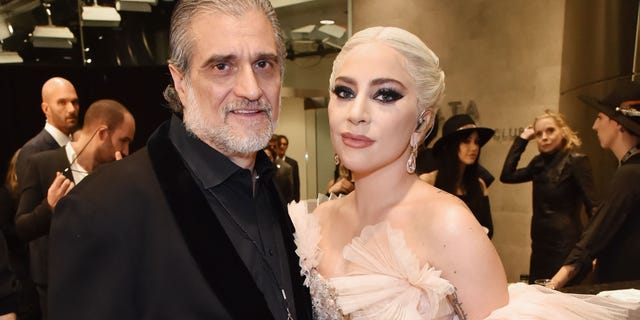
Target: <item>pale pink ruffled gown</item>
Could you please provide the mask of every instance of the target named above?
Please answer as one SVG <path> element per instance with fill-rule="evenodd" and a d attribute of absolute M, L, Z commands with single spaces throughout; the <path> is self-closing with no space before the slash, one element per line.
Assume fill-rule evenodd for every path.
<path fill-rule="evenodd" d="M 446 297 L 455 292 L 454 286 L 447 280 L 441 277 L 441 271 L 435 269 L 427 263 L 421 266 L 412 251 L 405 242 L 402 231 L 394 229 L 386 222 L 366 227 L 343 249 L 343 256 L 354 267 L 344 276 L 326 279 L 315 270 L 322 258 L 318 245 L 322 229 L 316 217 L 309 213 L 320 203 L 328 198 L 289 204 L 289 214 L 296 228 L 295 239 L 297 247 L 296 253 L 300 258 L 301 273 L 305 276 L 305 285 L 310 288 L 315 320 L 335 319 L 404 319 L 458 319 Z M 565 294 L 539 286 L 522 284 L 509 285 L 510 301 L 508 305 L 493 312 L 487 319 L 595 319 L 600 320 L 623 319 L 639 319 L 640 304 L 590 295 L 573 295 Z"/>

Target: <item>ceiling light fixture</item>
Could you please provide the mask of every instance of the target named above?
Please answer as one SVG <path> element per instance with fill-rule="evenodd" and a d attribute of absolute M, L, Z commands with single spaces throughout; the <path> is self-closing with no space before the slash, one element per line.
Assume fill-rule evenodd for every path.
<path fill-rule="evenodd" d="M 338 39 L 342 38 L 345 34 L 346 33 L 346 29 L 338 25 L 332 24 L 327 24 L 325 25 L 321 25 L 318 29 L 318 31 Z"/>
<path fill-rule="evenodd" d="M 342 45 L 333 41 L 328 37 L 326 38 L 325 38 L 321 41 L 323 45 L 330 47 L 332 47 L 336 49 L 341 50 L 342 49 Z"/>
<path fill-rule="evenodd" d="M 65 49 L 72 48 L 73 44 L 76 40 L 74 34 L 70 31 L 68 27 L 55 26 L 52 22 L 50 6 L 52 5 L 48 2 L 44 2 L 43 5 L 47 14 L 48 21 L 48 25 L 44 25 L 36 26 L 31 35 L 31 41 L 34 47 L 47 48 L 61 48 Z"/>
<path fill-rule="evenodd" d="M 299 28 L 294 29 L 290 32 L 294 35 L 300 36 L 302 37 L 307 36 L 313 32 L 315 30 L 316 26 L 312 24 L 311 25 L 307 25 Z"/>
<path fill-rule="evenodd" d="M 10 37 L 12 35 L 12 31 L 9 24 L 6 20 L 6 16 L 2 14 L 0 14 L 0 41 Z"/>
<path fill-rule="evenodd" d="M 0 64 L 18 63 L 22 63 L 23 59 L 15 52 L 7 51 L 1 51 L 0 49 Z"/>
<path fill-rule="evenodd" d="M 341 50 L 346 40 L 346 29 L 338 25 L 329 23 L 327 20 L 325 24 L 315 25 L 307 25 L 291 30 L 291 38 L 287 42 L 287 58 L 292 60 L 299 57 L 312 56 L 322 56 L 333 53 Z"/>
<path fill-rule="evenodd" d="M 331 25 L 335 24 L 335 21 L 333 20 L 328 19 L 324 19 L 319 21 L 321 23 L 319 24 L 326 25 Z"/>
<path fill-rule="evenodd" d="M 121 11 L 145 12 L 148 13 L 152 11 L 152 6 L 156 6 L 158 1 L 156 0 L 118 0 L 115 5 L 117 10 Z"/>
<path fill-rule="evenodd" d="M 120 15 L 114 7 L 106 6 L 99 6 L 96 0 L 92 6 L 82 6 L 82 26 L 93 27 L 118 27 L 120 23 L 121 19 Z"/>
<path fill-rule="evenodd" d="M 9 38 L 13 33 L 10 26 L 6 20 L 6 16 L 0 13 L 0 64 L 15 63 L 22 63 L 23 61 L 21 57 L 15 52 L 7 51 L 3 51 L 2 47 L 2 43 L 4 39 Z"/>
<path fill-rule="evenodd" d="M 41 4 L 40 0 L 21 0 L 19 1 L 0 1 L 3 5 L 0 5 L 0 14 L 5 14 L 7 18 L 11 17 L 18 14 L 30 11 L 40 6 Z"/>
<path fill-rule="evenodd" d="M 301 3 L 312 1 L 315 1 L 313 0 L 270 0 L 271 3 L 274 8 L 276 8 L 294 5 Z"/>

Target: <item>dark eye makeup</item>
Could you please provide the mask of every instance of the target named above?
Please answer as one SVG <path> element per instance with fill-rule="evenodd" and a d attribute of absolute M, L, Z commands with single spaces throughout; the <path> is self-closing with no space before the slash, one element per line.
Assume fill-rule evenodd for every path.
<path fill-rule="evenodd" d="M 404 97 L 401 93 L 396 90 L 389 88 L 381 88 L 374 93 L 373 99 L 377 100 L 384 103 L 391 103 L 399 100 L 403 98 Z"/>
<path fill-rule="evenodd" d="M 350 88 L 346 86 L 337 85 L 332 91 L 334 95 L 335 94 L 338 98 L 345 99 L 350 99 L 355 97 L 355 95 L 354 91 Z"/>
<path fill-rule="evenodd" d="M 395 89 L 387 88 L 380 88 L 373 94 L 371 98 L 382 103 L 392 103 L 401 99 L 405 96 Z M 345 99 L 351 99 L 355 98 L 356 94 L 352 88 L 345 86 L 341 85 L 337 85 L 331 90 L 338 98 Z"/>

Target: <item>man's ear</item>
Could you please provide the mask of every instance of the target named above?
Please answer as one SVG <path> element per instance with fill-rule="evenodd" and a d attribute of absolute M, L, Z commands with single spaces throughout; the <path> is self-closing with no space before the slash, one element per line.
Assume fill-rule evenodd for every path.
<path fill-rule="evenodd" d="M 48 103 L 44 102 L 41 102 L 41 108 L 43 112 L 45 115 L 46 116 L 47 116 L 49 112 L 49 108 Z"/>
<path fill-rule="evenodd" d="M 618 127 L 620 132 L 623 133 L 625 132 L 625 130 L 624 126 L 623 126 L 618 122 L 616 120 L 616 124 Z"/>
<path fill-rule="evenodd" d="M 173 64 L 169 64 L 168 66 L 170 71 L 173 82 L 174 87 L 181 101 L 186 101 L 185 98 L 186 97 L 185 92 L 186 92 L 185 87 L 185 81 L 186 81 L 184 76 Z"/>
<path fill-rule="evenodd" d="M 98 139 L 102 141 L 108 138 L 109 136 L 109 130 L 107 126 L 103 125 L 102 125 L 96 129 L 97 131 L 97 133 Z"/>

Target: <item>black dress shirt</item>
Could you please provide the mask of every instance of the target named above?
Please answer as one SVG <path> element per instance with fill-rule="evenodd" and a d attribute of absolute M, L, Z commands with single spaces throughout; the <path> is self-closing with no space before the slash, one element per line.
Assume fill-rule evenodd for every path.
<path fill-rule="evenodd" d="M 170 139 L 183 158 L 192 175 L 203 190 L 209 204 L 219 203 L 225 208 L 226 212 L 215 211 L 218 219 L 227 233 L 239 255 L 251 273 L 258 287 L 263 293 L 270 309 L 277 319 L 287 319 L 285 304 L 295 318 L 295 312 L 291 280 L 281 227 L 278 221 L 278 215 L 285 214 L 272 180 L 275 168 L 264 152 L 258 152 L 255 165 L 254 172 L 239 167 L 222 154 L 187 132 L 180 120 L 174 116 L 171 124 Z M 215 244 L 211 244 L 211 250 L 216 250 Z M 283 295 L 286 294 L 286 303 Z"/>
<path fill-rule="evenodd" d="M 589 224 L 583 233 L 581 238 L 569 255 L 564 264 L 575 264 L 579 267 L 590 267 L 592 258 L 598 259 L 595 271 L 597 282 L 614 282 L 640 279 L 640 214 L 640 154 L 636 154 L 623 163 L 614 174 L 606 195 Z"/>

